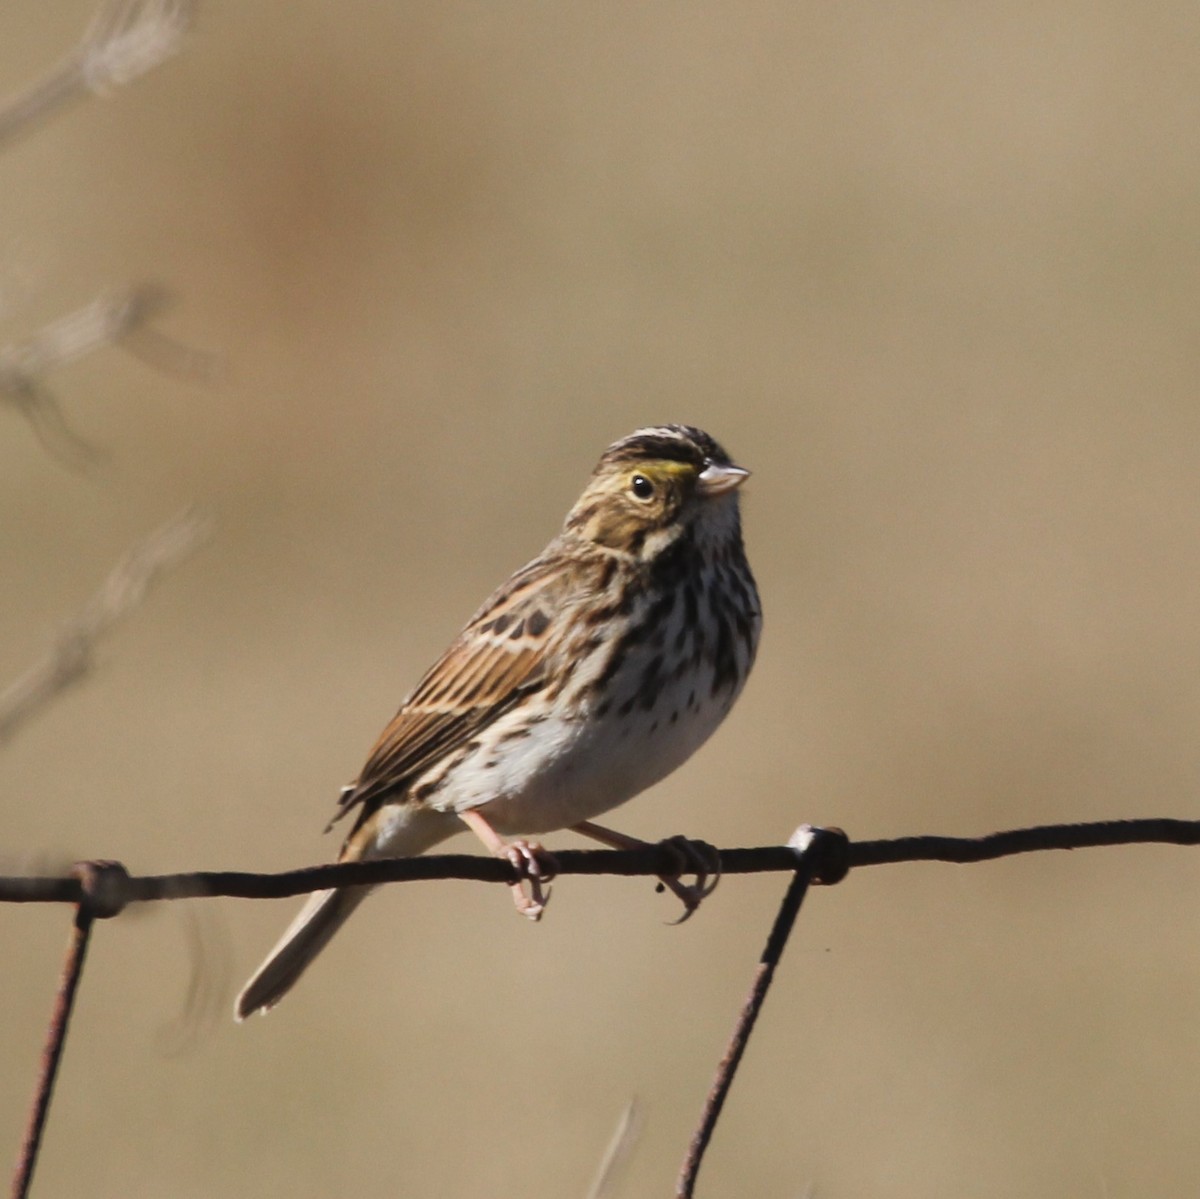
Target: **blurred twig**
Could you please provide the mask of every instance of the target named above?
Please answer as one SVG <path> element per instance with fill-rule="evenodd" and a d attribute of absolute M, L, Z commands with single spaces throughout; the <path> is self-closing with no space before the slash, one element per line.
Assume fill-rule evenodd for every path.
<path fill-rule="evenodd" d="M 629 1102 L 619 1118 L 617 1126 L 601 1160 L 592 1184 L 587 1194 L 587 1199 L 610 1199 L 615 1194 L 621 1174 L 640 1137 L 644 1124 L 644 1115 L 642 1106 L 635 1095 Z"/>
<path fill-rule="evenodd" d="M 194 381 L 207 382 L 214 380 L 218 367 L 216 356 L 184 345 L 150 327 L 150 321 L 167 307 L 170 298 L 162 288 L 150 284 L 105 293 L 86 305 L 50 323 L 28 339 L 0 347 L 0 402 L 6 402 L 26 418 L 46 450 L 70 465 L 81 466 L 99 456 L 95 448 L 71 429 L 57 400 L 43 380 L 46 373 L 107 346 L 118 345 L 153 367 Z"/>
<path fill-rule="evenodd" d="M 16 729 L 66 689 L 80 681 L 92 669 L 97 642 L 142 603 L 151 586 L 165 573 L 187 558 L 212 534 L 211 517 L 189 508 L 129 550 L 111 572 L 99 590 L 67 625 L 47 654 L 0 693 L 0 744 L 12 737 Z"/>
<path fill-rule="evenodd" d="M 144 285 L 113 294 L 110 303 L 120 326 L 111 338 L 115 344 L 151 367 L 187 381 L 208 384 L 215 382 L 221 372 L 220 358 L 215 353 L 195 348 L 170 337 L 151 325 L 150 321 L 169 305 L 170 297 L 164 289 L 153 285 Z"/>
<path fill-rule="evenodd" d="M 0 148 L 68 105 L 131 82 L 176 54 L 191 23 L 195 5 L 189 0 L 106 0 L 95 16 L 80 45 L 65 60 L 29 89 L 0 104 Z"/>
<path fill-rule="evenodd" d="M 227 1015 L 227 995 L 233 983 L 234 962 L 229 934 L 220 908 L 216 905 L 175 905 L 171 910 L 177 914 L 188 964 L 188 975 L 180 1011 L 158 1030 L 156 1041 L 159 1051 L 170 1058 L 195 1050 L 204 1038 L 212 1034 Z"/>

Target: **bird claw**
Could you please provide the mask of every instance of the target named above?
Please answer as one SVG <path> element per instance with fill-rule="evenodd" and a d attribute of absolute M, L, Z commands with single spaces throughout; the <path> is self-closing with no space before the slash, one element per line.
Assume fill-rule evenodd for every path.
<path fill-rule="evenodd" d="M 670 889 L 683 905 L 684 911 L 678 918 L 667 923 L 673 925 L 681 924 L 690 918 L 704 900 L 716 889 L 721 877 L 720 855 L 716 848 L 704 841 L 694 841 L 681 836 L 674 836 L 659 843 L 660 847 L 670 852 L 677 863 L 672 875 L 661 875 L 657 890 Z M 679 880 L 685 875 L 694 875 L 694 884 L 686 884 Z"/>
<path fill-rule="evenodd" d="M 514 903 L 518 912 L 535 922 L 540 920 L 551 895 L 550 883 L 557 874 L 557 864 L 553 856 L 538 843 L 524 840 L 515 840 L 505 845 L 504 856 L 517 872 L 520 881 L 512 885 Z"/>

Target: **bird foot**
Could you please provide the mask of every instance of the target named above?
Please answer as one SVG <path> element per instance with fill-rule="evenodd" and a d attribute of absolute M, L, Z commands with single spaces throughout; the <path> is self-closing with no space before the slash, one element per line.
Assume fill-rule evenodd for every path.
<path fill-rule="evenodd" d="M 514 903 L 518 912 L 534 922 L 539 921 L 549 900 L 551 892 L 550 884 L 557 872 L 557 864 L 552 854 L 538 843 L 519 839 L 506 843 L 501 854 L 513 867 L 520 877 L 520 881 L 512 885 Z"/>
<path fill-rule="evenodd" d="M 467 809 L 458 813 L 459 817 L 476 835 L 494 856 L 509 861 L 519 879 L 511 885 L 515 905 L 519 913 L 534 921 L 539 920 L 549 899 L 550 893 L 549 883 L 557 873 L 557 864 L 553 856 L 538 843 L 522 839 L 506 842 L 495 830 L 481 812 L 475 809 Z"/>
<path fill-rule="evenodd" d="M 673 874 L 660 876 L 657 891 L 668 889 L 683 903 L 684 911 L 677 919 L 668 923 L 674 925 L 681 924 L 690 918 L 704 900 L 716 889 L 721 877 L 720 855 L 715 847 L 705 842 L 691 840 L 681 835 L 662 840 L 659 845 L 670 852 L 677 864 Z M 682 876 L 693 875 L 696 882 L 688 884 L 681 881 Z"/>

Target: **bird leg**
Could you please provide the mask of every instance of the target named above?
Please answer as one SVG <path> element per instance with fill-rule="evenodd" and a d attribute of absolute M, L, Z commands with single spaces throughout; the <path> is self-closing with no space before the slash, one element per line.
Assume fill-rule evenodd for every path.
<path fill-rule="evenodd" d="M 515 905 L 519 913 L 536 922 L 541 918 L 551 893 L 549 884 L 557 870 L 553 856 L 538 843 L 522 839 L 505 841 L 478 810 L 468 809 L 457 814 L 494 856 L 508 861 L 518 873 L 519 881 L 511 885 Z"/>
<path fill-rule="evenodd" d="M 680 835 L 659 842 L 658 846 L 669 850 L 676 859 L 677 867 L 673 874 L 660 876 L 658 890 L 670 889 L 684 906 L 684 913 L 673 924 L 683 923 L 693 914 L 703 900 L 714 891 L 720 880 L 721 868 L 719 853 L 715 848 L 703 842 L 692 841 Z M 646 848 L 652 844 L 588 821 L 572 826 L 573 831 L 613 848 L 622 849 Z M 680 881 L 680 877 L 687 874 L 695 875 L 696 882 L 690 885 Z"/>

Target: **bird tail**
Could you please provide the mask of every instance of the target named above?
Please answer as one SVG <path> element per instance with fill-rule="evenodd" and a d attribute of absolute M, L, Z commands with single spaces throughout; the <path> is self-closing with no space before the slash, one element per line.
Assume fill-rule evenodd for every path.
<path fill-rule="evenodd" d="M 310 963 L 325 946 L 372 888 L 364 886 L 331 889 L 314 893 L 239 995 L 235 1005 L 235 1017 L 240 1022 L 256 1011 L 266 1012 L 273 1008 L 298 980 Z"/>

